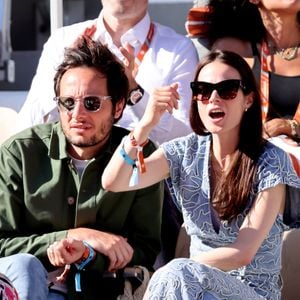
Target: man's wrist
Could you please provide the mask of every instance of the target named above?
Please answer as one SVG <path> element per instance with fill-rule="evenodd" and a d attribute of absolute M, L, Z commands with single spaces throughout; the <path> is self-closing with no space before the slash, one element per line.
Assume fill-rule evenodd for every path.
<path fill-rule="evenodd" d="M 95 259 L 96 253 L 94 249 L 86 242 L 85 241 L 83 242 L 84 246 L 84 251 L 80 259 L 75 262 L 76 265 L 79 266 L 83 264 L 87 264 L 91 261 Z"/>
<path fill-rule="evenodd" d="M 83 241 L 84 244 L 86 248 L 80 260 L 75 263 L 75 265 L 77 269 L 77 271 L 75 275 L 75 288 L 77 292 L 81 292 L 81 271 L 85 269 L 85 268 L 90 262 L 94 260 L 96 256 L 96 252 L 95 251 L 87 242 Z M 88 256 L 87 257 L 87 258 L 84 257 Z"/>

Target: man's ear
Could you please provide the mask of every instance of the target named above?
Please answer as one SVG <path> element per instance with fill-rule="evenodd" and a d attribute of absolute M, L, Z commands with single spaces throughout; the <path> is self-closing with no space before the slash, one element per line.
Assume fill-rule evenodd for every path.
<path fill-rule="evenodd" d="M 125 100 L 123 97 L 123 99 L 118 101 L 115 108 L 114 117 L 115 119 L 119 119 L 122 114 L 125 107 Z"/>

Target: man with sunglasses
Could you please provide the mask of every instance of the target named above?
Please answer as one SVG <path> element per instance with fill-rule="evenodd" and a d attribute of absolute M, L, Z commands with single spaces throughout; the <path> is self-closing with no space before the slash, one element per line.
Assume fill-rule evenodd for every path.
<path fill-rule="evenodd" d="M 101 0 L 102 9 L 97 19 L 78 23 L 58 29 L 49 39 L 44 46 L 35 77 L 32 82 L 28 96 L 20 112 L 17 124 L 18 130 L 37 124 L 47 122 L 58 118 L 55 105 L 52 100 L 54 95 L 52 87 L 53 78 L 56 68 L 61 61 L 64 47 L 68 47 L 82 34 L 88 35 L 95 40 L 99 40 L 104 44 L 108 45 L 109 49 L 123 62 L 129 79 L 130 91 L 128 98 L 128 104 L 124 111 L 122 119 L 117 124 L 130 130 L 138 123 L 144 112 L 151 92 L 155 87 L 168 85 L 178 81 L 180 97 L 179 109 L 172 114 L 165 115 L 157 126 L 151 131 L 150 139 L 160 144 L 173 138 L 185 135 L 191 132 L 188 120 L 191 95 L 188 85 L 192 78 L 194 69 L 198 60 L 197 52 L 192 42 L 186 37 L 177 33 L 172 29 L 151 20 L 148 11 L 148 0 Z"/>
<path fill-rule="evenodd" d="M 81 38 L 74 48 L 66 49 L 64 60 L 58 68 L 54 81 L 55 101 L 59 115 L 59 122 L 37 125 L 16 135 L 3 144 L 0 153 L 0 256 L 8 257 L 20 252 L 31 254 L 39 259 L 48 273 L 49 295 L 47 287 L 36 299 L 67 299 L 66 292 L 70 299 L 114 299 L 124 291 L 124 279 L 121 271 L 127 266 L 141 265 L 151 269 L 160 248 L 160 237 L 162 184 L 156 184 L 142 190 L 123 193 L 106 192 L 101 186 L 101 175 L 113 152 L 128 131 L 114 125 L 122 115 L 128 90 L 128 80 L 123 67 L 107 47 L 88 38 Z M 148 142 L 143 148 L 144 156 L 149 155 L 155 148 L 152 142 Z M 37 276 L 37 272 L 33 270 L 32 277 Z M 41 279 L 47 285 L 46 277 Z"/>
<path fill-rule="evenodd" d="M 55 104 L 52 100 L 54 95 L 52 90 L 54 72 L 61 60 L 64 47 L 71 45 L 79 35 L 84 34 L 88 35 L 95 40 L 99 40 L 104 44 L 108 45 L 109 49 L 121 60 L 126 68 L 126 72 L 129 79 L 130 89 L 127 103 L 122 116 L 117 125 L 130 130 L 134 128 L 143 115 L 151 93 L 156 87 L 169 85 L 174 82 L 179 82 L 178 89 L 180 96 L 178 109 L 171 114 L 165 114 L 150 134 L 150 139 L 158 144 L 190 133 L 191 129 L 188 121 L 191 96 L 189 84 L 193 76 L 194 69 L 198 61 L 197 51 L 190 39 L 177 33 L 171 28 L 152 21 L 148 12 L 148 0 L 101 0 L 102 9 L 97 19 L 82 22 L 60 28 L 52 35 L 44 46 L 37 70 L 32 82 L 28 96 L 19 114 L 17 122 L 17 131 L 32 125 L 57 120 L 58 116 Z M 163 234 L 163 251 L 161 259 L 159 259 L 158 266 L 173 257 L 178 228 L 181 224 L 181 218 L 176 208 L 169 206 L 168 201 L 164 201 Z"/>

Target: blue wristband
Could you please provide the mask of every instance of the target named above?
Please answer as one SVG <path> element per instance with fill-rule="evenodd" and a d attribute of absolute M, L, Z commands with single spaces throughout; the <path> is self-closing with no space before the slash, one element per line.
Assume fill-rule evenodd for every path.
<path fill-rule="evenodd" d="M 134 160 L 125 152 L 124 145 L 125 140 L 129 137 L 127 136 L 126 136 L 122 139 L 121 144 L 120 150 L 119 152 L 122 157 L 127 164 L 131 165 L 133 169 L 132 172 L 129 182 L 129 187 L 132 187 L 137 185 L 139 180 L 139 176 L 138 169 L 136 164 L 136 160 Z"/>
<path fill-rule="evenodd" d="M 126 163 L 134 167 L 136 166 L 136 165 L 135 161 L 128 156 L 128 155 L 125 151 L 123 147 L 121 147 L 120 150 L 120 152 L 119 152 L 121 156 L 122 156 Z"/>
<path fill-rule="evenodd" d="M 76 292 L 81 292 L 81 275 L 80 271 L 84 269 L 84 268 L 88 263 L 92 261 L 95 255 L 95 251 L 94 250 L 87 242 L 83 241 L 83 242 L 86 248 L 87 246 L 89 250 L 89 255 L 87 259 L 83 260 L 80 264 L 75 263 L 75 265 L 77 269 L 77 271 L 75 275 L 75 286 Z"/>

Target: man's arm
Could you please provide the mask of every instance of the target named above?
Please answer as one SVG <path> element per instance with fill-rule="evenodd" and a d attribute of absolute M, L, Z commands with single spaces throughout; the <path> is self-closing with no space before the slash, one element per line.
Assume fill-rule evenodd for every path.
<path fill-rule="evenodd" d="M 153 265 L 160 248 L 161 207 L 162 203 L 162 184 L 157 184 L 148 189 L 143 189 L 138 192 L 127 216 L 128 230 L 127 237 L 123 236 L 88 228 L 75 228 L 68 230 L 68 237 L 59 241 L 53 243 L 48 249 L 48 256 L 51 262 L 55 266 L 62 266 L 77 262 L 83 254 L 84 250 L 83 241 L 87 243 L 99 254 L 99 253 L 106 257 L 107 266 L 104 267 L 109 271 L 115 271 L 123 268 L 128 265 L 142 265 L 151 269 Z M 103 269 L 103 259 L 100 262 L 90 263 L 91 268 Z"/>

